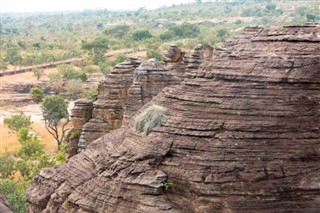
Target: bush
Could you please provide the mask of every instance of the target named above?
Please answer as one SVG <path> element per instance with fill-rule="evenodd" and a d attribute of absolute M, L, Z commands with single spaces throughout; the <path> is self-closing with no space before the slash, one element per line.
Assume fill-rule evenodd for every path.
<path fill-rule="evenodd" d="M 104 31 L 104 34 L 117 38 L 121 38 L 125 35 L 130 31 L 130 26 L 126 25 L 117 25 L 112 27 L 111 27 L 108 29 Z"/>
<path fill-rule="evenodd" d="M 159 61 L 160 61 L 164 58 L 163 57 L 157 50 L 150 49 L 152 50 L 148 50 L 147 52 L 147 56 L 148 60 L 150 58 L 154 58 L 158 60 Z"/>
<path fill-rule="evenodd" d="M 31 71 L 33 71 L 33 75 L 37 78 L 38 81 L 43 75 L 44 77 L 44 69 L 40 69 L 36 68 Z"/>
<path fill-rule="evenodd" d="M 53 89 L 56 94 L 57 94 L 63 91 L 64 89 L 64 83 L 62 77 L 57 73 L 51 73 L 48 75 L 50 87 Z"/>
<path fill-rule="evenodd" d="M 70 65 L 60 65 L 58 68 L 58 73 L 62 75 L 64 79 L 69 79 L 67 80 L 74 79 L 79 79 L 84 82 L 84 80 L 85 82 L 88 78 L 85 72 L 81 71 L 77 71 L 74 66 Z"/>
<path fill-rule="evenodd" d="M 118 64 L 121 63 L 127 59 L 129 57 L 124 56 L 126 55 L 121 54 L 117 54 L 116 57 L 116 59 L 110 62 L 110 65 L 113 67 Z"/>
<path fill-rule="evenodd" d="M 132 39 L 136 41 L 144 40 L 148 38 L 151 38 L 152 37 L 151 33 L 147 30 L 137 30 L 133 32 L 132 35 Z"/>
<path fill-rule="evenodd" d="M 5 180 L 0 180 L 0 190 L 7 199 L 9 201 L 11 210 L 15 213 L 25 213 L 28 205 L 26 199 L 26 191 L 28 187 L 29 183 L 28 181 L 22 181 L 3 179 Z"/>
<path fill-rule="evenodd" d="M 19 132 L 18 139 L 22 146 L 18 151 L 17 154 L 17 156 L 23 159 L 36 159 L 40 156 L 44 154 L 44 149 L 45 145 L 41 143 L 37 136 L 29 133 L 29 129 L 25 128 L 21 128 Z"/>
<path fill-rule="evenodd" d="M 84 98 L 90 99 L 94 101 L 97 100 L 98 92 L 98 87 L 94 87 L 84 92 L 83 97 Z"/>
<path fill-rule="evenodd" d="M 152 105 L 143 112 L 138 115 L 137 116 L 135 119 L 135 128 L 138 132 L 142 132 L 146 135 L 148 135 L 152 130 L 161 126 L 165 121 L 165 115 L 167 111 L 167 108 L 157 105 Z"/>
<path fill-rule="evenodd" d="M 111 72 L 112 68 L 112 66 L 108 63 L 104 62 L 100 62 L 98 65 L 100 69 L 101 72 L 106 76 Z"/>
<path fill-rule="evenodd" d="M 170 27 L 168 30 L 160 35 L 160 39 L 163 40 L 169 40 L 175 37 L 184 38 L 193 38 L 197 37 L 200 33 L 200 29 L 197 25 L 189 23 L 182 23 L 181 25 L 175 26 Z"/>
<path fill-rule="evenodd" d="M 31 116 L 29 116 L 25 115 L 21 110 L 19 113 L 20 114 L 9 116 L 11 117 L 5 118 L 4 119 L 4 124 L 11 130 L 17 132 L 22 128 L 27 128 L 32 124 L 31 120 Z"/>
<path fill-rule="evenodd" d="M 81 80 L 77 79 L 72 79 L 68 81 L 66 85 L 66 90 L 68 94 L 74 96 L 79 97 L 77 96 L 83 92 L 83 84 Z"/>
<path fill-rule="evenodd" d="M 10 155 L 6 154 L 2 154 L 4 155 L 0 155 L 0 172 L 1 178 L 8 178 L 12 176 L 15 171 L 14 165 L 15 163 L 15 161 Z"/>
<path fill-rule="evenodd" d="M 81 71 L 84 73 L 95 73 L 100 71 L 99 68 L 99 67 L 92 65 L 89 65 L 81 67 Z"/>
<path fill-rule="evenodd" d="M 33 87 L 30 91 L 30 92 L 33 96 L 33 99 L 38 102 L 41 102 L 45 96 L 45 94 L 43 90 L 41 88 L 37 87 Z"/>

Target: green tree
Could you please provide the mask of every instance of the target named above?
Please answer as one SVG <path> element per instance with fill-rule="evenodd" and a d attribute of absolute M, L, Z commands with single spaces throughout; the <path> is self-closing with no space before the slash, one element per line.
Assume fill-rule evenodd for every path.
<path fill-rule="evenodd" d="M 20 53 L 17 48 L 13 47 L 14 48 L 9 48 L 6 52 L 5 56 L 4 57 L 5 61 L 6 61 L 11 64 L 13 65 L 17 65 L 22 61 L 22 57 L 21 57 Z"/>
<path fill-rule="evenodd" d="M 32 95 L 34 100 L 38 102 L 41 102 L 45 96 L 45 94 L 43 90 L 41 88 L 37 87 L 33 87 L 30 91 L 30 92 Z"/>
<path fill-rule="evenodd" d="M 161 34 L 160 35 L 160 39 L 163 40 L 167 40 L 171 39 L 175 37 L 186 38 L 193 38 L 197 37 L 200 33 L 200 29 L 197 25 L 189 23 L 182 23 L 181 25 L 173 26 L 168 29 L 169 30 L 165 32 Z"/>
<path fill-rule="evenodd" d="M 84 82 L 84 80 L 85 82 L 88 78 L 85 72 L 76 70 L 74 66 L 70 65 L 60 65 L 58 68 L 58 73 L 65 79 L 79 79 Z"/>
<path fill-rule="evenodd" d="M 18 114 L 10 116 L 11 117 L 4 118 L 4 124 L 11 130 L 17 132 L 22 128 L 27 128 L 32 124 L 31 120 L 31 116 L 29 116 L 25 115 L 21 110 Z"/>
<path fill-rule="evenodd" d="M 111 27 L 103 32 L 105 33 L 104 34 L 117 38 L 121 38 L 125 35 L 130 31 L 130 26 L 126 25 L 117 25 L 112 27 Z"/>
<path fill-rule="evenodd" d="M 147 30 L 137 30 L 133 32 L 132 35 L 132 39 L 136 41 L 144 40 L 148 38 L 151 38 L 152 37 L 151 33 Z"/>
<path fill-rule="evenodd" d="M 45 98 L 42 104 L 42 113 L 44 118 L 45 124 L 45 126 L 47 130 L 55 139 L 57 142 L 59 150 L 61 145 L 65 137 L 65 133 L 69 130 L 65 128 L 67 127 L 66 126 L 69 122 L 69 116 L 68 107 L 69 101 L 60 96 L 56 95 L 54 96 L 50 96 Z M 61 136 L 60 134 L 61 131 Z"/>
<path fill-rule="evenodd" d="M 41 77 L 44 76 L 44 69 L 35 68 L 31 71 L 33 71 L 33 75 L 38 79 L 36 80 L 40 80 Z"/>
<path fill-rule="evenodd" d="M 20 149 L 17 152 L 17 156 L 21 158 L 26 160 L 29 159 L 36 159 L 40 156 L 44 154 L 44 149 L 45 145 L 41 143 L 37 136 L 37 135 L 30 134 L 29 129 L 27 128 L 21 128 L 18 133 L 18 139 L 21 145 L 22 145 Z"/>
<path fill-rule="evenodd" d="M 90 42 L 82 41 L 82 46 L 81 48 L 88 51 L 93 64 L 96 64 L 96 66 L 99 62 L 104 61 L 104 56 L 109 46 L 109 40 L 105 38 L 101 37 L 100 38 L 96 38 L 96 39 Z"/>
<path fill-rule="evenodd" d="M 3 178 L 8 178 L 12 176 L 15 171 L 15 166 L 14 168 L 15 162 L 15 160 L 8 154 L 4 154 L 0 155 L 0 177 Z"/>

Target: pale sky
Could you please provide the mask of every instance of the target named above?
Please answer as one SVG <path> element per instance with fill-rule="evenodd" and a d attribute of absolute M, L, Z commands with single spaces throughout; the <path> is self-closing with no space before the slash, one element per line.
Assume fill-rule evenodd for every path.
<path fill-rule="evenodd" d="M 163 5 L 170 6 L 174 4 L 186 3 L 195 2 L 195 0 L 0 0 L 0 12 L 35 12 L 58 11 L 72 10 L 95 9 L 122 10 L 132 10 L 144 7 L 147 9 L 154 9 Z"/>

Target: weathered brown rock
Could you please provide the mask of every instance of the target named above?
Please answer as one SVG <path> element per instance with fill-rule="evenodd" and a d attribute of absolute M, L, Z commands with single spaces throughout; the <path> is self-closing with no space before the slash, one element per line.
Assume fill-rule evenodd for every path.
<path fill-rule="evenodd" d="M 165 55 L 164 62 L 175 63 L 181 62 L 182 61 L 185 54 L 185 52 L 180 49 L 177 45 L 173 44 L 171 44 L 166 54 Z"/>
<path fill-rule="evenodd" d="M 128 95 L 128 90 L 132 84 L 133 78 L 133 73 L 135 68 L 139 66 L 141 62 L 140 62 L 135 58 L 128 58 L 130 59 L 115 66 L 112 71 L 108 76 L 105 81 L 101 82 L 98 89 L 99 90 L 98 99 L 94 103 L 92 115 L 92 119 L 83 126 L 80 137 L 79 146 L 80 151 L 84 149 L 89 143 L 98 138 L 104 135 L 104 134 L 120 127 L 123 119 L 123 107 L 126 99 Z"/>
<path fill-rule="evenodd" d="M 3 213 L 12 213 L 12 211 L 10 210 L 8 201 L 4 198 L 4 196 L 0 194 L 0 212 Z"/>
<path fill-rule="evenodd" d="M 80 99 L 74 102 L 74 106 L 72 110 L 71 118 L 71 122 L 73 127 L 68 133 L 67 138 L 66 136 L 67 144 L 66 149 L 69 158 L 73 156 L 78 153 L 79 140 L 82 129 L 85 123 L 89 121 L 92 118 L 93 104 L 92 100 L 84 99 Z"/>
<path fill-rule="evenodd" d="M 82 129 L 84 124 L 90 120 L 92 118 L 93 104 L 92 100 L 86 99 L 80 99 L 74 102 L 74 106 L 72 109 L 71 121 L 72 125 L 75 129 L 80 130 Z"/>
<path fill-rule="evenodd" d="M 168 53 L 164 56 L 166 57 L 164 60 L 165 63 L 170 72 L 181 79 L 182 79 L 186 78 L 191 71 L 196 70 L 199 68 L 200 64 L 201 64 L 206 60 L 210 60 L 213 55 L 213 49 L 214 48 L 209 45 L 207 45 L 199 44 L 190 55 L 184 53 L 186 52 L 181 53 L 182 51 L 178 47 L 174 45 L 170 46 Z M 175 59 L 179 57 L 177 56 L 182 56 L 178 59 Z"/>
<path fill-rule="evenodd" d="M 202 63 L 207 59 L 211 59 L 211 58 L 213 54 L 213 47 L 212 47 L 209 45 L 207 45 L 199 44 L 194 50 L 192 54 L 184 57 L 183 61 L 186 65 L 186 72 L 190 72 L 193 70 L 197 70 Z"/>
<path fill-rule="evenodd" d="M 125 107 L 125 118 L 129 119 L 145 104 L 149 102 L 155 96 L 159 93 L 166 87 L 179 84 L 181 80 L 169 72 L 169 70 L 159 62 L 154 59 L 150 59 L 143 63 L 135 70 L 134 75 L 134 79 L 132 85 L 129 90 L 129 95 Z"/>
<path fill-rule="evenodd" d="M 32 183 L 28 191 L 29 212 L 180 212 L 235 212 L 239 213 L 258 212 L 288 212 L 309 213 L 318 212 L 320 208 L 320 133 L 319 129 L 320 117 L 320 26 L 275 29 L 266 30 L 228 42 L 224 46 L 230 53 L 223 51 L 209 62 L 205 62 L 195 74 L 193 79 L 188 79 L 178 86 L 166 88 L 150 102 L 142 108 L 141 112 L 153 103 L 167 108 L 166 122 L 147 136 L 135 131 L 133 127 L 133 118 L 126 126 L 107 134 L 95 141 L 83 152 L 71 158 L 69 162 L 58 167 L 42 170 Z M 170 186 L 166 192 L 162 185 Z"/>

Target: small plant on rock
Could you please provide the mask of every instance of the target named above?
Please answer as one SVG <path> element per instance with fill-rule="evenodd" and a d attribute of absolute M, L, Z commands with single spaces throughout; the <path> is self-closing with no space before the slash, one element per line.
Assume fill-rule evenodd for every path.
<path fill-rule="evenodd" d="M 165 115 L 167 112 L 168 111 L 167 108 L 157 105 L 152 105 L 143 112 L 138 115 L 135 119 L 135 128 L 138 132 L 142 132 L 146 135 L 148 135 L 152 130 L 161 126 L 165 121 Z"/>
<path fill-rule="evenodd" d="M 173 183 L 169 180 L 167 180 L 163 182 L 162 185 L 164 191 L 167 192 L 173 185 Z"/>

